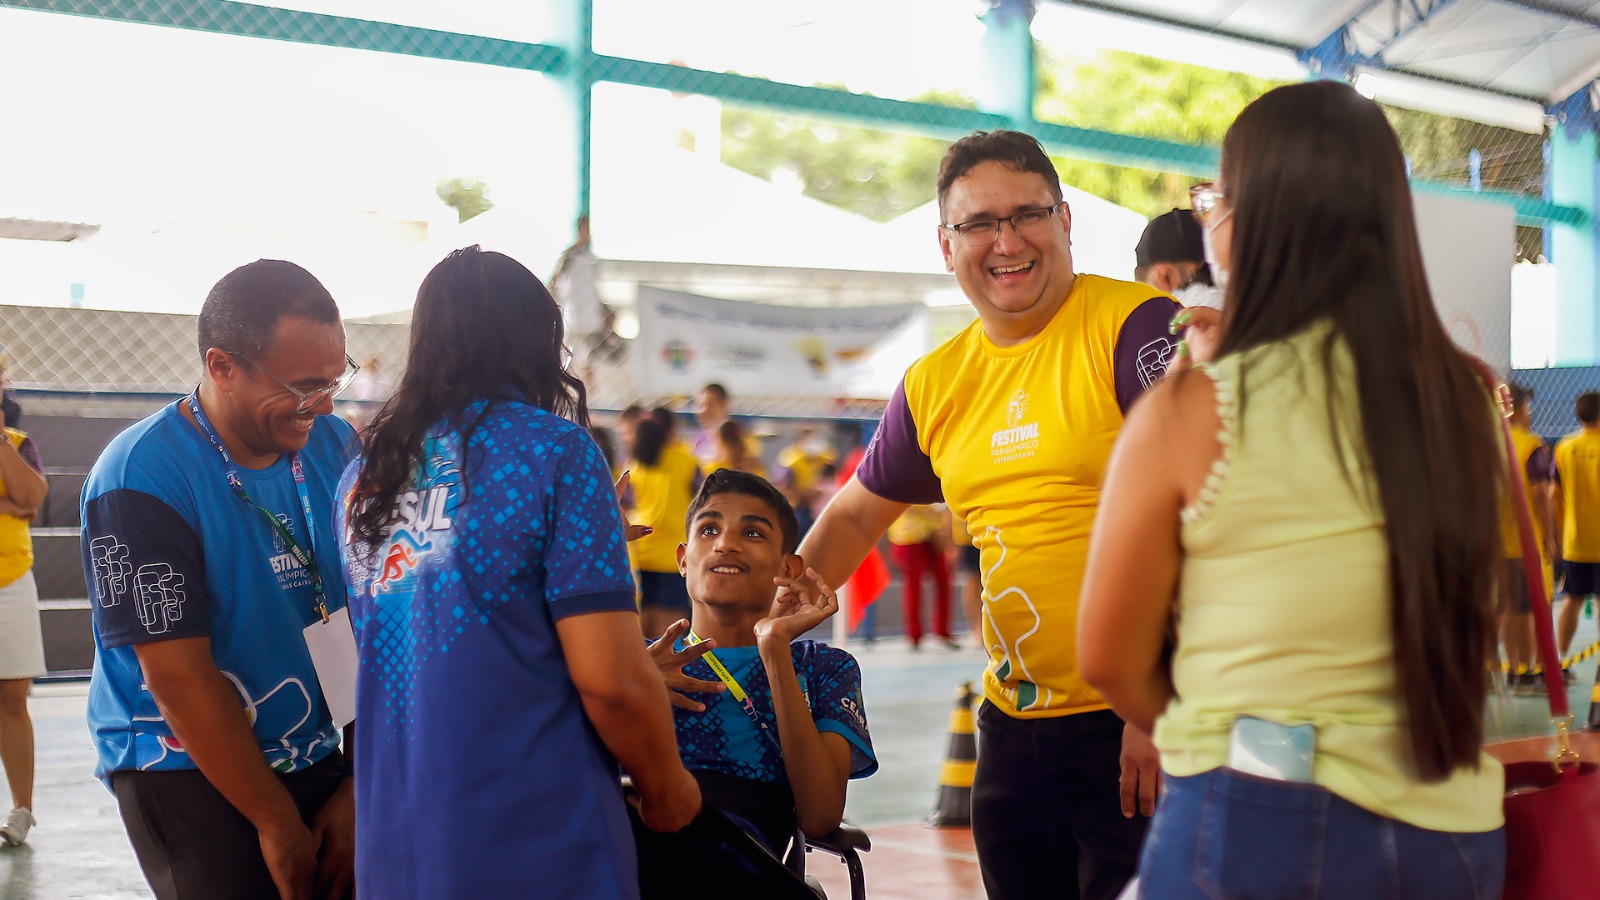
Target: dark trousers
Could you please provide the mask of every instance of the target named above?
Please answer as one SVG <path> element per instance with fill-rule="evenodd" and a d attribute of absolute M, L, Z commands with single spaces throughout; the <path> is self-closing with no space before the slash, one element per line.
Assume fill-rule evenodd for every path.
<path fill-rule="evenodd" d="M 263 858 L 256 828 L 197 770 L 144 772 L 116 771 L 110 776 L 121 816 L 144 874 L 158 900 L 209 900 L 226 897 L 232 900 L 276 900 L 280 897 Z M 336 751 L 305 771 L 277 776 L 291 794 L 307 826 L 341 784 L 346 769 L 342 755 Z"/>
<path fill-rule="evenodd" d="M 932 634 L 946 639 L 950 639 L 949 615 L 951 592 L 949 570 L 942 550 L 932 541 L 907 545 L 892 545 L 892 553 L 895 564 L 901 570 L 903 578 L 902 591 L 904 627 L 908 638 L 914 645 L 919 642 L 923 634 L 921 620 L 922 581 L 925 573 L 933 577 L 934 596 L 931 622 Z"/>
<path fill-rule="evenodd" d="M 717 898 L 760 898 L 764 900 L 816 900 L 816 896 L 801 878 L 790 872 L 776 856 L 714 806 L 708 804 L 691 824 L 677 833 L 660 834 L 646 828 L 631 803 L 627 811 L 633 828 L 642 900 L 713 900 Z"/>
<path fill-rule="evenodd" d="M 973 835 L 989 900 L 1113 900 L 1134 874 L 1148 820 L 1139 814 L 1129 820 L 1121 815 L 1119 790 L 1122 720 L 1109 710 L 1043 719 L 1014 719 L 986 701 L 978 712 L 979 752 L 972 797 Z"/>

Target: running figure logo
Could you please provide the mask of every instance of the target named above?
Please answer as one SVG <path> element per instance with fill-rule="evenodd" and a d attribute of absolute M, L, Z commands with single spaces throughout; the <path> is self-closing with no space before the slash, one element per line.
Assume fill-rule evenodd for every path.
<path fill-rule="evenodd" d="M 402 579 L 419 564 L 418 554 L 425 554 L 433 548 L 432 540 L 419 544 L 407 530 L 396 530 L 383 565 L 382 572 L 374 585 L 374 591 L 388 591 L 391 583 Z"/>

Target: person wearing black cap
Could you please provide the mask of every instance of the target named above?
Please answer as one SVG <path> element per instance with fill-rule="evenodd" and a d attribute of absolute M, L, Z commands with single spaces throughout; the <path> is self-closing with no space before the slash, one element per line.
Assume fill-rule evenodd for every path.
<path fill-rule="evenodd" d="M 1200 306 L 1221 309 L 1223 295 L 1213 284 L 1210 268 L 1206 261 L 1201 229 L 1190 210 L 1175 209 L 1151 220 L 1136 247 L 1135 280 L 1169 293 L 1185 307 Z"/>

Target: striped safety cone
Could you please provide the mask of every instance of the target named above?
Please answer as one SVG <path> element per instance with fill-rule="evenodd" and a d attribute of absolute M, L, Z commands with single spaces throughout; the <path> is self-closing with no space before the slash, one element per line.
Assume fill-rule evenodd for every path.
<path fill-rule="evenodd" d="M 971 796 L 976 764 L 976 739 L 972 709 L 975 698 L 971 682 L 965 682 L 958 687 L 956 703 L 952 711 L 946 757 L 942 767 L 935 807 L 923 823 L 929 827 L 971 827 Z"/>
<path fill-rule="evenodd" d="M 1591 704 L 1589 708 L 1587 719 L 1587 725 L 1590 730 L 1600 730 L 1600 668 L 1597 667 L 1594 684 L 1591 690 Z"/>

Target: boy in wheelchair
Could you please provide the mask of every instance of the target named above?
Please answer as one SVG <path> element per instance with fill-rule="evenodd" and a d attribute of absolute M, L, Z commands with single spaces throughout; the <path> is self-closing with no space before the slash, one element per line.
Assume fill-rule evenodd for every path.
<path fill-rule="evenodd" d="M 864 714 L 859 666 L 847 651 L 799 638 L 839 610 L 836 595 L 796 553 L 798 530 L 794 511 L 783 495 L 764 478 L 721 469 L 708 476 L 689 508 L 687 541 L 677 551 L 692 603 L 692 621 L 675 623 L 651 648 L 671 691 L 679 750 L 685 765 L 700 783 L 709 819 L 675 835 L 659 835 L 637 828 L 642 892 L 645 898 L 671 896 L 674 884 L 702 897 L 714 896 L 706 882 L 739 867 L 781 883 L 784 876 L 800 884 L 778 861 L 798 830 L 812 839 L 831 833 L 841 825 L 848 779 L 869 776 L 877 767 Z M 722 825 L 734 821 L 759 847 L 745 846 Z M 760 896 L 783 896 L 770 886 Z"/>

